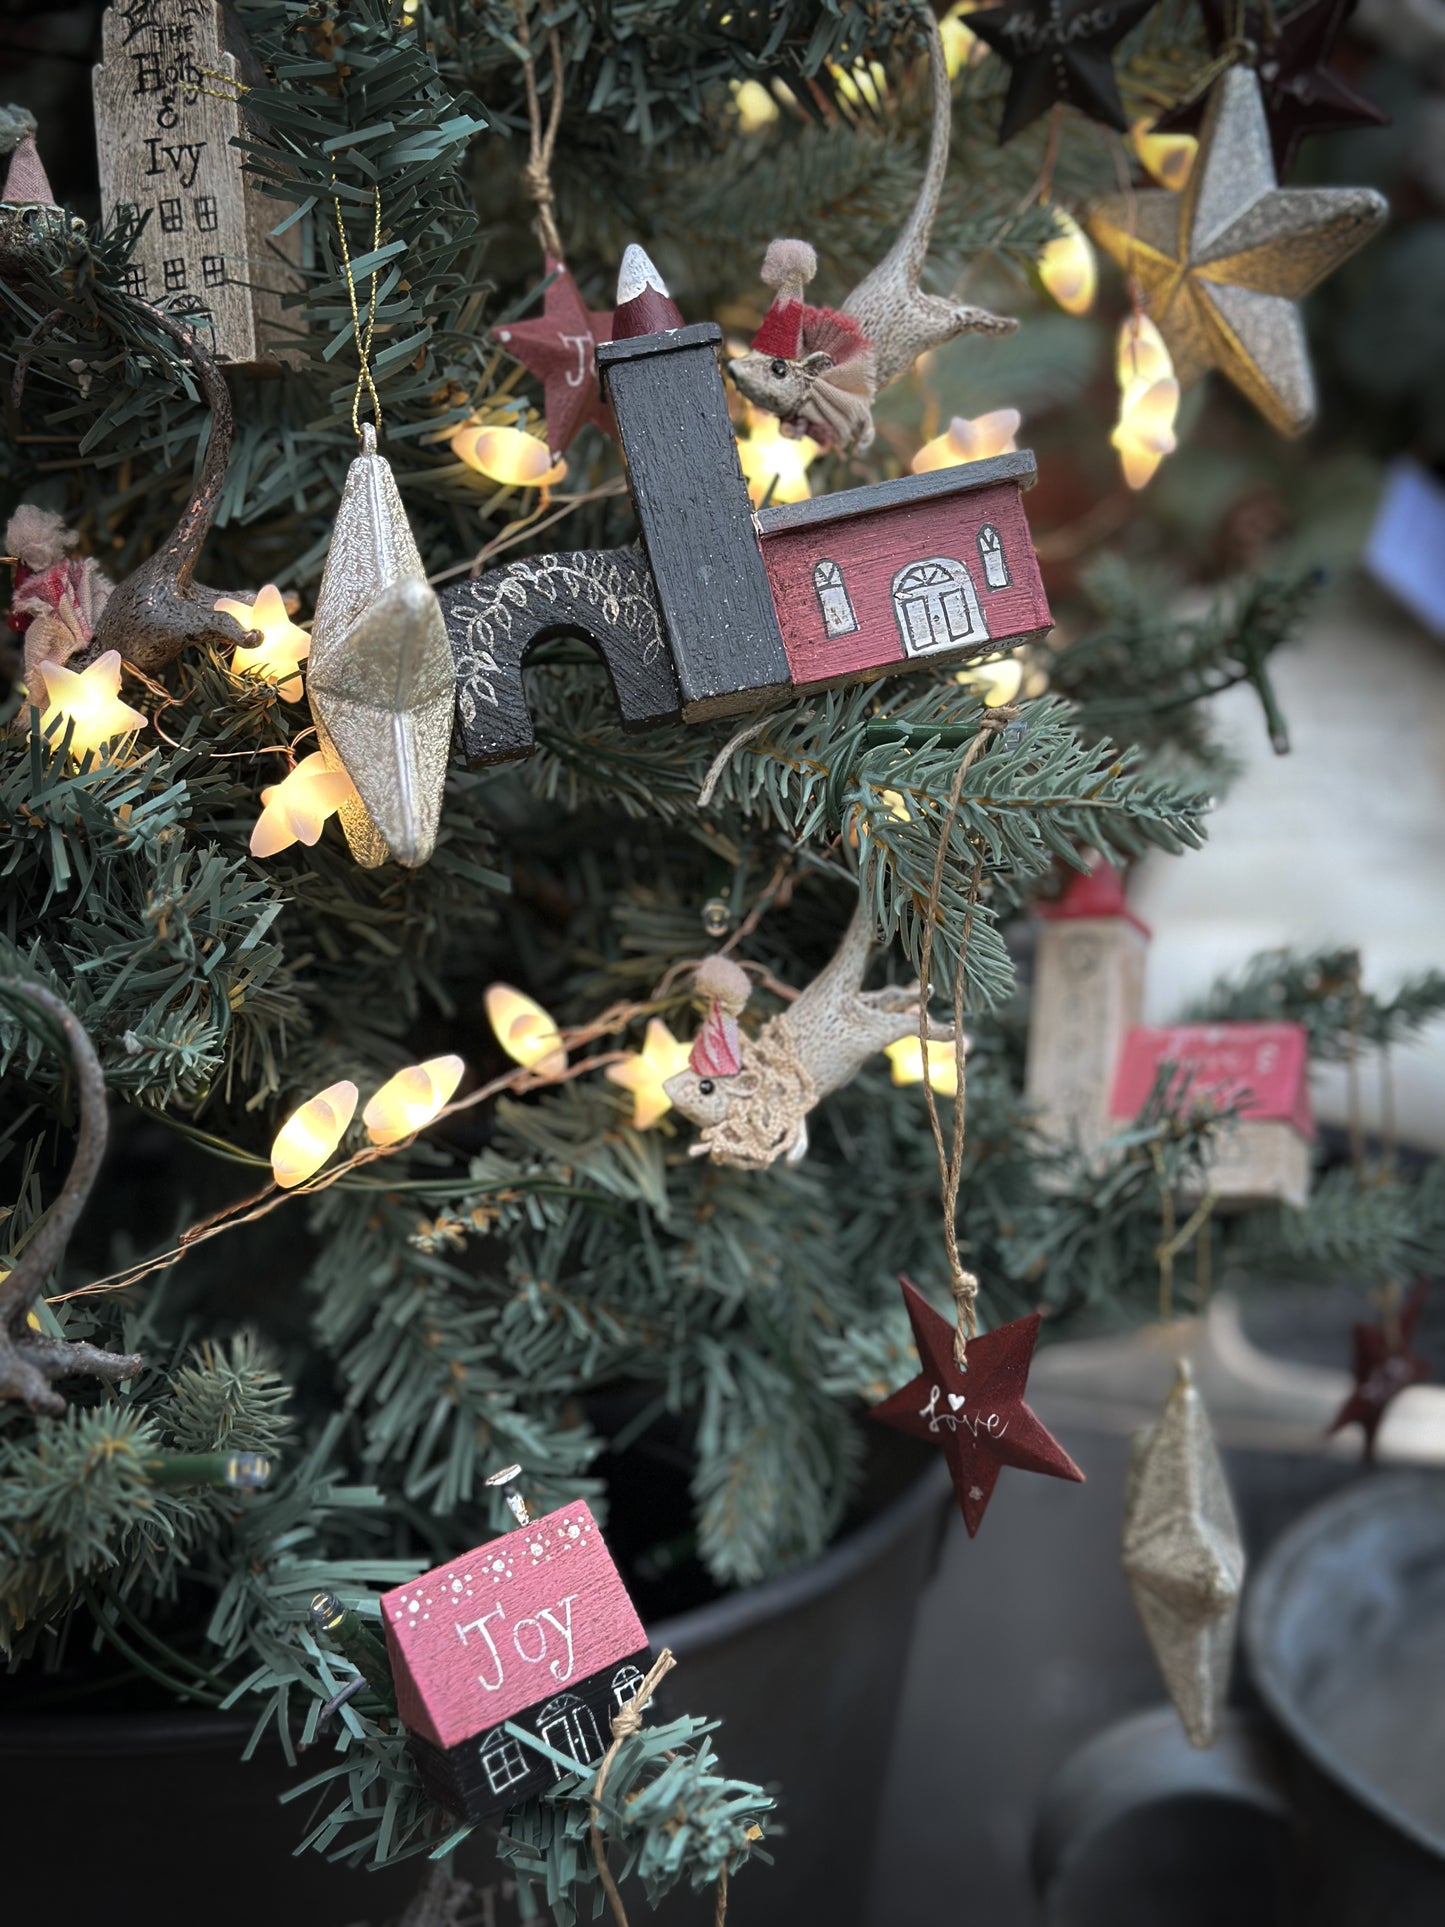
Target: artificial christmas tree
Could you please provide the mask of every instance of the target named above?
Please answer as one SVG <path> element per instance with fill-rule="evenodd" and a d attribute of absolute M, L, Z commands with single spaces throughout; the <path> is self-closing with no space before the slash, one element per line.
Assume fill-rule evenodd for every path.
<path fill-rule="evenodd" d="M 1024 1088 L 1021 935 L 1062 874 L 1196 847 L 1221 776 L 1206 699 L 1252 685 L 1279 734 L 1267 667 L 1313 593 L 1304 566 L 1224 586 L 1207 612 L 1178 618 L 1149 571 L 1168 541 L 1114 478 L 1109 339 L 1132 295 L 1113 283 L 1109 321 L 1050 314 L 1029 279 L 1057 216 L 1118 190 L 1118 155 L 1062 108 L 996 143 L 1010 73 L 993 55 L 948 71 L 916 5 L 793 0 L 733 8 L 246 0 L 234 8 L 259 65 L 234 153 L 299 259 L 282 362 L 219 366 L 188 290 L 161 309 L 134 292 L 138 234 L 84 178 L 60 190 L 87 217 L 31 197 L 0 209 L 0 305 L 6 318 L 5 504 L 58 515 L 67 585 L 115 583 L 89 630 L 15 658 L 0 742 L 0 1046 L 11 1350 L 104 1363 L 100 1377 L 17 1378 L 0 1410 L 0 1624 L 18 1707 L 241 1709 L 261 1751 L 305 1752 L 295 1835 L 352 1866 L 500 1853 L 522 1919 L 695 1889 L 709 1918 L 740 1891 L 797 1918 L 833 1868 L 840 1924 L 864 1887 L 825 1824 L 787 1844 L 768 1900 L 769 1757 L 719 1767 L 683 1655 L 664 1713 L 616 1695 L 613 1673 L 645 1664 L 629 1623 L 587 1738 L 560 1758 L 550 1722 L 461 1718 L 432 1743 L 465 1788 L 491 1765 L 531 1791 L 490 1835 L 432 1798 L 407 1739 L 408 1694 L 379 1658 L 383 1600 L 466 1575 L 510 1521 L 491 1475 L 514 1459 L 539 1514 L 598 1521 L 643 1626 L 815 1561 L 852 1524 L 892 1438 L 862 1418 L 916 1374 L 896 1276 L 957 1309 L 953 1369 L 973 1342 L 980 1383 L 1010 1322 L 1051 1338 L 1090 1316 L 1149 1317 L 1174 1196 L 1198 1191 L 1219 1113 L 1171 1107 L 1169 1079 L 1091 1156 L 1040 1138 Z M 934 280 L 1025 311 L 1015 351 L 967 333 L 868 393 L 874 439 L 839 437 L 810 470 L 811 502 L 750 501 L 733 444 L 758 426 L 717 362 L 764 324 L 751 267 L 777 232 L 809 235 L 824 293 L 842 304 L 918 199 L 919 152 L 930 140 Z M 877 1040 L 955 1038 L 952 1148 L 931 1086 L 896 1085 L 850 1033 L 846 1079 L 821 1056 L 764 1149 L 808 1154 L 693 1157 L 689 1126 L 813 1016 L 842 943 L 847 1012 L 885 1013 Z M 1359 1253 L 1405 1276 L 1441 1244 L 1430 1186 L 1349 1169 L 1326 1177 L 1305 1214 L 1254 1211 L 1221 1230 L 1240 1262 Z M 1300 963 L 1245 981 L 1204 1015 L 1306 1023 L 1316 1058 L 1402 1034 L 1445 1001 L 1435 978 L 1391 1002 L 1326 996 Z M 1158 9 L 1108 52 L 1126 113 L 1193 98 L 1209 56 L 1191 15 Z M 91 1042 L 113 1145 L 58 1270 L 76 1095 L 44 1006 Z M 1037 449 L 909 474 L 938 427 L 1023 403 Z M 331 573 L 352 551 L 353 462 L 373 514 L 361 607 L 335 608 Z M 1262 461 L 1264 427 L 1212 390 L 1202 417 Z M 786 1740 L 824 1730 L 790 1674 L 767 1708 Z M 285 624 L 317 627 L 262 666 L 254 637 L 278 597 Z M 836 1813 L 887 1749 L 883 1725 L 845 1766 Z M 710 1006 L 686 1071 L 675 1061 L 695 990 Z M 264 1490 L 224 1484 L 217 1463 L 269 1461 Z M 1104 526 L 1121 532 L 1113 565 L 1076 566 Z M 379 418 L 392 493 L 356 435 Z M 895 1681 L 905 1629 L 860 1670 Z M 861 1857 L 870 1813 L 840 1821 Z M 371 1904 L 337 1890 L 337 1923 Z"/>

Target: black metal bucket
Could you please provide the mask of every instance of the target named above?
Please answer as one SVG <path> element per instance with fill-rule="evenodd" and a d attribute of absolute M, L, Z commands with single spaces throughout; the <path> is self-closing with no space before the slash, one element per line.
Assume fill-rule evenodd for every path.
<path fill-rule="evenodd" d="M 1176 1927 L 1223 1918 L 1270 1927 L 1439 1927 L 1445 1920 L 1445 1477 L 1414 1473 L 1368 1477 L 1315 1506 L 1283 1534 L 1261 1562 L 1247 1592 L 1243 1630 L 1250 1674 L 1274 1724 L 1231 1712 L 1218 1746 L 1203 1754 L 1189 1750 L 1171 1708 L 1119 1722 L 1079 1750 L 1057 1775 L 1041 1806 L 1034 1838 L 1034 1871 L 1048 1927 Z"/>
<path fill-rule="evenodd" d="M 808 1568 L 655 1625 L 652 1646 L 670 1645 L 680 1662 L 673 1701 L 724 1719 L 717 1744 L 728 1773 L 777 1783 L 782 1799 L 775 1866 L 746 1871 L 734 1885 L 735 1913 L 751 1927 L 797 1927 L 801 1921 L 856 1927 L 863 1920 L 875 1819 L 917 1600 L 933 1570 L 952 1495 L 943 1463 L 930 1456 L 882 1509 Z M 0 1835 L 8 1846 L 0 1918 L 17 1922 L 61 1919 L 77 1879 L 103 1882 L 105 1919 L 119 1927 L 203 1918 L 213 1927 L 339 1927 L 400 1912 L 421 1877 L 422 1861 L 367 1877 L 326 1865 L 315 1853 L 292 1857 L 305 1820 L 300 1805 L 280 1807 L 277 1796 L 299 1780 L 274 1749 L 243 1765 L 238 1759 L 250 1722 L 231 1717 L 177 1712 L 145 1717 L 0 1719 Z M 508 1927 L 520 1917 L 483 1832 L 458 1852 L 458 1872 L 477 1884 L 482 1927 Z M 675 1895 L 653 1915 L 639 1899 L 634 1917 L 684 1927 L 713 1921 L 710 1895 Z"/>

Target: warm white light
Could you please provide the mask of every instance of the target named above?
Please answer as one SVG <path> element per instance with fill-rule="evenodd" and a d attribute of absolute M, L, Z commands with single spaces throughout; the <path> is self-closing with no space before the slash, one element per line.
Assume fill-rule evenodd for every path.
<path fill-rule="evenodd" d="M 262 812 L 253 829 L 249 846 L 252 855 L 263 858 L 276 854 L 298 841 L 309 846 L 316 844 L 327 819 L 356 792 L 347 773 L 330 769 L 324 755 L 319 751 L 307 756 L 278 784 L 261 790 Z"/>
<path fill-rule="evenodd" d="M 1177 447 L 1174 429 L 1180 393 L 1169 352 L 1158 328 L 1146 315 L 1128 316 L 1121 327 L 1117 357 L 1117 372 L 1121 387 L 1120 418 L 1110 438 L 1118 453 L 1127 485 L 1135 490 L 1146 486 L 1163 459 Z"/>
<path fill-rule="evenodd" d="M 278 586 L 267 583 L 252 601 L 235 598 L 220 598 L 214 605 L 217 611 L 231 616 L 245 631 L 259 631 L 262 639 L 258 646 L 238 645 L 233 653 L 230 666 L 234 674 L 251 673 L 279 686 L 279 692 L 286 701 L 299 701 L 303 692 L 302 680 L 295 672 L 310 651 L 310 635 L 290 618 Z"/>
<path fill-rule="evenodd" d="M 351 1080 L 341 1080 L 307 1100 L 285 1121 L 272 1144 L 271 1161 L 275 1182 L 283 1188 L 292 1188 L 317 1172 L 334 1153 L 354 1114 L 359 1092 Z"/>
<path fill-rule="evenodd" d="M 938 23 L 944 51 L 946 69 L 950 79 L 955 79 L 965 69 L 976 65 L 986 57 L 989 48 L 967 25 L 965 16 L 977 10 L 979 0 L 959 0 Z"/>
<path fill-rule="evenodd" d="M 957 1064 L 955 1047 L 952 1042 L 930 1040 L 927 1045 L 928 1082 L 936 1094 L 951 1096 L 957 1091 Z M 923 1059 L 919 1038 L 914 1034 L 886 1047 L 885 1053 L 890 1060 L 893 1083 L 898 1086 L 921 1083 L 924 1076 Z"/>
<path fill-rule="evenodd" d="M 779 105 L 770 90 L 756 79 L 732 83 L 731 88 L 740 128 L 747 133 L 757 132 L 779 119 L 780 113 Z"/>
<path fill-rule="evenodd" d="M 76 671 L 50 660 L 41 664 L 45 697 L 40 719 L 43 731 L 58 717 L 61 721 L 49 741 L 57 748 L 63 740 L 67 723 L 73 724 L 69 751 L 77 760 L 121 735 L 132 733 L 145 725 L 147 717 L 118 696 L 123 662 L 118 650 L 105 652 L 81 671 Z"/>
<path fill-rule="evenodd" d="M 746 439 L 738 439 L 738 456 L 752 504 L 796 502 L 809 499 L 810 491 L 806 470 L 822 449 L 811 437 L 785 437 L 778 419 L 749 410 L 750 428 Z"/>
<path fill-rule="evenodd" d="M 1051 209 L 1058 231 L 1040 253 L 1037 263 L 1041 284 L 1059 306 L 1071 315 L 1082 315 L 1092 306 L 1097 290 L 1097 259 L 1092 244 L 1072 215 L 1064 209 Z"/>
<path fill-rule="evenodd" d="M 501 1046 L 515 1061 L 542 1077 L 557 1077 L 567 1066 L 567 1055 L 556 1022 L 544 1008 L 511 986 L 496 982 L 485 992 L 485 1006 L 490 1023 Z"/>
<path fill-rule="evenodd" d="M 1016 434 L 1021 424 L 1021 414 L 1015 409 L 1001 409 L 970 420 L 955 416 L 946 432 L 925 444 L 914 457 L 910 465 L 912 472 L 918 474 L 983 459 L 1014 450 Z"/>
<path fill-rule="evenodd" d="M 672 1106 L 663 1086 L 667 1080 L 688 1068 L 691 1045 L 674 1038 L 664 1022 L 654 1017 L 648 1022 L 642 1051 L 629 1054 L 623 1063 L 607 1066 L 605 1076 L 633 1094 L 633 1126 L 639 1130 L 650 1129 Z"/>
<path fill-rule="evenodd" d="M 1151 131 L 1151 123 L 1146 119 L 1135 123 L 1130 133 L 1130 140 L 1135 152 L 1145 169 L 1158 184 L 1173 191 L 1180 191 L 1187 184 L 1198 150 L 1198 141 L 1195 136 L 1183 133 L 1159 134 Z"/>
<path fill-rule="evenodd" d="M 428 1125 L 449 1102 L 465 1070 L 464 1060 L 458 1055 L 445 1055 L 406 1067 L 394 1075 L 372 1096 L 363 1110 L 362 1121 L 372 1142 L 379 1145 L 395 1143 Z"/>
<path fill-rule="evenodd" d="M 449 445 L 457 458 L 490 479 L 512 486 L 547 488 L 562 480 L 568 471 L 565 461 L 554 462 L 547 443 L 528 432 L 509 426 L 466 423 L 451 434 Z"/>
<path fill-rule="evenodd" d="M 999 661 L 957 671 L 953 677 L 956 682 L 981 698 L 987 708 L 997 708 L 1013 702 L 1019 694 L 1024 682 L 1024 665 L 1021 657 L 1011 656 Z"/>
<path fill-rule="evenodd" d="M 852 106 L 870 109 L 887 95 L 888 79 L 885 68 L 875 60 L 846 66 L 829 64 L 828 70 L 840 98 Z"/>

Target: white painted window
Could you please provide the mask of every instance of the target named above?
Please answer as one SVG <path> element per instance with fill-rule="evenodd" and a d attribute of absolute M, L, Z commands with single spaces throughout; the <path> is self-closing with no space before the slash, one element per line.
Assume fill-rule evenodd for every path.
<path fill-rule="evenodd" d="M 824 621 L 826 635 L 830 637 L 856 632 L 858 625 L 839 563 L 824 559 L 817 564 L 814 571 L 814 583 Z"/>
<path fill-rule="evenodd" d="M 480 1750 L 481 1762 L 493 1794 L 501 1794 L 527 1777 L 528 1767 L 521 1744 L 501 1726 L 484 1737 Z"/>
<path fill-rule="evenodd" d="M 1009 586 L 1011 580 L 999 532 L 991 525 L 984 525 L 977 535 L 977 545 L 987 587 L 991 590 Z"/>

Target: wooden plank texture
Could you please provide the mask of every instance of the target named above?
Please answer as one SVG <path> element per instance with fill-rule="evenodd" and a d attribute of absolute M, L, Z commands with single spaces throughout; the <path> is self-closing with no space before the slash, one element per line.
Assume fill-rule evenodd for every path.
<path fill-rule="evenodd" d="M 998 654 L 1047 632 L 1051 619 L 1016 480 L 1008 477 L 981 486 L 903 493 L 891 482 L 804 504 L 815 512 L 795 525 L 764 524 L 763 555 L 795 687 L 802 692 L 865 677 Z M 839 501 L 847 504 L 841 517 L 828 512 Z M 872 513 L 859 505 L 873 497 Z"/>
<path fill-rule="evenodd" d="M 444 1752 L 528 1709 L 575 1690 L 578 1683 L 646 1647 L 646 1636 L 588 1506 L 578 1500 L 382 1595 L 381 1610 L 395 1679 L 399 1716 L 409 1730 Z"/>
<path fill-rule="evenodd" d="M 789 671 L 717 365 L 718 328 L 705 324 L 598 346 L 596 364 L 613 409 L 633 497 L 675 665 L 685 721 L 757 710 L 788 693 Z"/>

